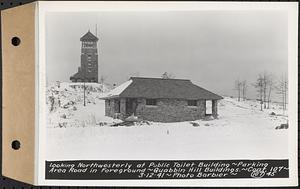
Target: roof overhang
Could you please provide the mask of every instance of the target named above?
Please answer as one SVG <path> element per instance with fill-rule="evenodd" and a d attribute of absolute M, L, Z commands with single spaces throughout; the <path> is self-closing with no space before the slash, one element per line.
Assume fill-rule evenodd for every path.
<path fill-rule="evenodd" d="M 118 95 L 114 95 L 110 96 L 105 96 L 98 99 L 106 100 L 111 99 L 120 98 L 120 96 Z"/>

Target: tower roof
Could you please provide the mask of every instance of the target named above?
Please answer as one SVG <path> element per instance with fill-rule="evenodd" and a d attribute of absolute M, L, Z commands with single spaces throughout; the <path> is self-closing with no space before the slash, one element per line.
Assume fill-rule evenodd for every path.
<path fill-rule="evenodd" d="M 79 39 L 81 40 L 79 41 L 98 41 L 98 38 L 93 34 L 89 31 Z"/>

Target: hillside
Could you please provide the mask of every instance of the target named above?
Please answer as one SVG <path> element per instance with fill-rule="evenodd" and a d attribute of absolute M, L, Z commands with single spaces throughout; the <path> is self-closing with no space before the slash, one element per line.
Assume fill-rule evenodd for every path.
<path fill-rule="evenodd" d="M 47 127 L 53 127 L 51 128 L 62 127 L 77 127 L 94 126 L 100 123 L 112 123 L 121 121 L 119 120 L 113 120 L 112 118 L 104 116 L 104 101 L 99 99 L 105 94 L 110 91 L 110 87 L 108 85 L 104 85 L 95 83 L 86 83 L 86 106 L 84 106 L 84 100 L 83 83 L 62 83 L 58 84 L 54 83 L 47 88 L 47 115 L 48 119 L 47 122 Z"/>

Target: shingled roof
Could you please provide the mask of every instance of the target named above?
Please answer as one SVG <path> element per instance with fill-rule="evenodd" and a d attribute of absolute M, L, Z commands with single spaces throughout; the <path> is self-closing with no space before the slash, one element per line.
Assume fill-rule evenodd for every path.
<path fill-rule="evenodd" d="M 89 31 L 85 34 L 85 35 L 80 38 L 80 41 L 98 41 L 98 38 Z"/>
<path fill-rule="evenodd" d="M 111 91 L 104 99 L 111 98 L 119 98 L 117 97 L 124 98 L 165 98 L 182 99 L 186 99 L 195 100 L 200 99 L 215 100 L 222 99 L 222 97 L 209 91 L 194 84 L 190 80 L 180 79 L 169 79 L 153 78 L 131 77 L 130 80 Z"/>

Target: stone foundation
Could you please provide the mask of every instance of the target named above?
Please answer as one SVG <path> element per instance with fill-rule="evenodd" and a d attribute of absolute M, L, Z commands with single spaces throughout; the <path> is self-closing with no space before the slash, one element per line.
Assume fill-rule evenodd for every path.
<path fill-rule="evenodd" d="M 141 101 L 138 105 L 137 109 L 136 114 L 139 118 L 146 120 L 158 122 L 172 122 L 191 121 L 200 119 L 204 117 L 205 115 L 205 101 L 203 100 L 198 100 L 197 102 L 197 106 L 188 106 L 187 101 L 188 100 L 170 99 L 157 99 L 157 105 L 155 106 L 150 106 L 146 105 L 146 101 L 145 99 L 141 99 Z"/>

